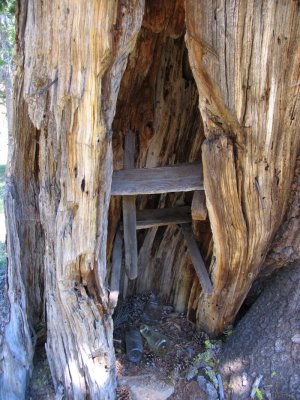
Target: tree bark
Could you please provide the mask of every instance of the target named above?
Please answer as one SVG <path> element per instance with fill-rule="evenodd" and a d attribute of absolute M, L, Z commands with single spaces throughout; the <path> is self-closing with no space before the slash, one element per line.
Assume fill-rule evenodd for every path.
<path fill-rule="evenodd" d="M 123 138 L 130 129 L 137 134 L 135 168 L 164 166 L 202 160 L 209 221 L 193 221 L 193 229 L 205 263 L 210 265 L 213 294 L 205 294 L 202 290 L 180 231 L 176 226 L 153 228 L 138 234 L 138 278 L 129 282 L 128 293 L 155 290 L 180 311 L 184 311 L 211 334 L 218 334 L 234 318 L 253 281 L 259 272 L 271 242 L 285 214 L 299 143 L 299 116 L 300 10 L 296 2 L 237 1 L 229 0 L 208 1 L 175 0 L 153 1 L 133 0 L 113 2 L 107 0 L 59 1 L 26 1 L 20 2 L 17 16 L 16 73 L 14 88 L 13 142 L 8 174 L 9 182 L 6 206 L 8 228 L 10 321 L 5 332 L 4 358 L 1 362 L 1 390 L 8 398 L 23 398 L 30 374 L 35 332 L 43 318 L 47 326 L 46 348 L 55 387 L 64 386 L 66 398 L 81 399 L 87 397 L 105 399 L 114 398 L 115 368 L 112 336 L 113 330 L 107 283 L 111 272 L 106 263 L 110 258 L 120 217 L 121 199 L 116 197 L 110 198 L 112 171 L 123 168 Z M 137 197 L 137 209 L 185 206 L 191 205 L 193 194 L 172 193 Z M 13 383 L 10 376 L 13 367 L 18 378 Z"/>
<path fill-rule="evenodd" d="M 214 335 L 219 333 L 235 316 L 253 281 L 261 269 L 269 246 L 285 215 L 299 147 L 299 136 L 297 132 L 299 125 L 300 28 L 298 23 L 300 12 L 298 3 L 289 1 L 275 2 L 261 1 L 237 2 L 228 0 L 195 2 L 186 0 L 187 44 L 191 66 L 199 91 L 199 105 L 204 124 L 206 139 L 202 148 L 205 192 L 214 241 L 214 253 L 211 266 L 214 290 L 212 296 L 201 294 L 197 311 L 199 325 Z"/>
<path fill-rule="evenodd" d="M 300 378 L 298 366 L 300 359 L 300 334 L 299 330 L 300 316 L 299 298 L 300 282 L 300 264 L 297 262 L 289 268 L 283 269 L 272 276 L 266 284 L 263 292 L 248 312 L 237 325 L 226 341 L 219 357 L 219 369 L 222 374 L 222 378 L 228 382 L 228 398 L 235 400 L 249 399 L 251 390 L 255 377 L 262 376 L 260 387 L 264 397 L 269 392 L 274 399 L 295 398 L 300 398 Z"/>
<path fill-rule="evenodd" d="M 11 305 L 11 320 L 5 331 L 6 337 L 5 366 L 1 387 L 7 398 L 24 398 L 25 388 L 30 374 L 33 346 L 30 333 L 30 319 L 37 318 L 42 306 L 43 284 L 45 280 L 45 309 L 47 324 L 47 354 L 55 387 L 63 383 L 66 398 L 82 399 L 88 396 L 94 399 L 114 398 L 115 378 L 111 315 L 107 312 L 108 294 L 105 284 L 107 215 L 112 172 L 111 127 L 120 81 L 130 52 L 141 24 L 144 5 L 143 1 L 134 0 L 127 3 L 103 1 L 84 1 L 79 3 L 65 0 L 41 2 L 29 1 L 20 2 L 17 18 L 17 68 L 15 85 L 14 152 L 9 174 L 11 185 L 6 202 L 9 248 L 9 297 Z M 8 375 L 13 367 L 15 371 L 15 384 Z M 20 251 L 14 253 L 13 246 L 19 243 Z M 23 359 L 20 363 L 13 362 L 22 355 Z M 37 227 L 42 227 L 42 232 L 36 233 Z M 12 295 L 18 289 L 18 297 Z M 31 264 L 25 262 L 32 257 Z M 15 333 L 8 338 L 10 331 Z"/>

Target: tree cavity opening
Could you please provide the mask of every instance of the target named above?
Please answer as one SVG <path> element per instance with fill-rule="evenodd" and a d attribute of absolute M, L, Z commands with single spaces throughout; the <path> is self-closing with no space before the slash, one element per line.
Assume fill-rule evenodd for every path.
<path fill-rule="evenodd" d="M 123 76 L 117 102 L 116 114 L 113 123 L 113 156 L 114 172 L 127 167 L 124 158 L 125 136 L 132 132 L 135 138 L 133 168 L 139 169 L 171 166 L 197 162 L 201 164 L 201 146 L 204 139 L 204 130 L 198 106 L 198 92 L 189 63 L 188 52 L 185 43 L 184 7 L 174 6 L 174 11 L 167 10 L 162 6 L 149 3 L 135 46 L 129 57 L 126 69 Z M 179 225 L 175 224 L 137 230 L 137 279 L 129 280 L 125 268 L 125 257 L 123 245 L 121 275 L 119 285 L 119 301 L 132 295 L 152 292 L 166 304 L 171 304 L 176 311 L 186 313 L 191 320 L 195 320 L 199 295 L 202 289 L 183 235 Z M 134 202 L 138 213 L 144 210 L 154 210 L 168 208 L 191 207 L 195 191 L 137 195 Z M 112 262 L 113 248 L 117 237 L 116 233 L 120 228 L 123 235 L 122 196 L 112 196 L 110 204 L 107 253 L 108 261 L 108 280 L 113 275 Z M 191 224 L 193 234 L 207 269 L 211 261 L 212 247 L 212 238 L 208 216 L 204 221 L 193 220 Z"/>

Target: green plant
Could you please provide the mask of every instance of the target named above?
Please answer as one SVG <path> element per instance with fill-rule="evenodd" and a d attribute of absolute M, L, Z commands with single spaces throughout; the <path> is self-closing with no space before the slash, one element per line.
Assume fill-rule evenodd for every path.
<path fill-rule="evenodd" d="M 14 0 L 0 0 L 0 12 L 3 13 L 15 14 L 16 10 L 16 1 Z"/>
<path fill-rule="evenodd" d="M 263 400 L 263 395 L 261 390 L 257 387 L 256 390 L 255 394 L 258 400 Z"/>

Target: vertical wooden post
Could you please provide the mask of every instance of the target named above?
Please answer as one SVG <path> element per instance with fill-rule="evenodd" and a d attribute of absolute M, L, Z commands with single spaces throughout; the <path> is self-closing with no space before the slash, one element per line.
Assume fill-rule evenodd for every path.
<path fill-rule="evenodd" d="M 199 220 L 201 221 L 206 220 L 207 216 L 207 210 L 206 206 L 205 193 L 202 191 L 198 191 L 198 190 L 194 192 L 191 209 L 192 219 L 195 220 Z"/>
<path fill-rule="evenodd" d="M 136 196 L 123 196 L 122 202 L 123 212 L 123 217 L 125 253 L 125 268 L 128 278 L 132 280 L 137 278 L 137 247 L 136 224 Z M 133 169 L 134 167 L 135 136 L 135 134 L 130 130 L 125 137 L 124 165 L 124 169 Z"/>
<path fill-rule="evenodd" d="M 116 307 L 118 301 L 120 281 L 121 270 L 122 258 L 122 234 L 120 228 L 117 231 L 114 244 L 112 255 L 112 268 L 110 286 L 109 305 L 112 310 Z"/>

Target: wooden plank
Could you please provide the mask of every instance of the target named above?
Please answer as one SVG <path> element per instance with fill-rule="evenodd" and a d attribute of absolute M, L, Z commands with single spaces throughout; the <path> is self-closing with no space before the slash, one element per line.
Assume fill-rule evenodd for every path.
<path fill-rule="evenodd" d="M 136 224 L 136 196 L 123 196 L 122 202 L 123 216 L 123 230 L 124 234 L 125 254 L 125 270 L 127 274 L 128 278 L 132 280 L 137 278 L 137 247 Z M 135 135 L 132 131 L 129 131 L 125 137 L 124 166 L 125 169 L 130 168 L 134 168 Z"/>
<path fill-rule="evenodd" d="M 118 229 L 115 238 L 112 254 L 112 267 L 110 285 L 109 304 L 111 309 L 114 309 L 116 306 L 118 301 L 120 281 L 121 270 L 122 260 L 122 234 L 120 229 Z"/>
<path fill-rule="evenodd" d="M 192 164 L 184 164 L 164 167 L 122 170 L 113 172 L 111 192 L 112 195 L 130 195 L 149 194 L 173 192 L 200 190 L 203 190 L 203 186 L 202 167 L 200 163 L 194 163 Z"/>
<path fill-rule="evenodd" d="M 191 209 L 192 217 L 193 220 L 199 220 L 201 221 L 206 220 L 207 216 L 207 212 L 205 195 L 204 191 L 195 191 L 193 197 Z"/>
<path fill-rule="evenodd" d="M 137 215 L 136 230 L 145 229 L 157 226 L 161 226 L 173 224 L 189 223 L 192 221 L 191 216 L 191 209 L 188 205 L 183 207 L 179 207 L 156 209 L 148 209 L 137 211 L 136 217 Z"/>
<path fill-rule="evenodd" d="M 211 282 L 203 260 L 200 251 L 196 242 L 194 238 L 192 230 L 190 224 L 182 224 L 181 226 L 184 237 L 185 240 L 190 253 L 193 264 L 203 290 L 205 292 L 208 294 L 212 294 L 213 290 L 213 287 Z"/>
<path fill-rule="evenodd" d="M 124 232 L 125 254 L 125 269 L 129 279 L 136 279 L 137 275 L 137 247 L 136 224 L 136 211 L 135 196 L 123 196 L 122 202 L 123 206 L 123 226 Z"/>

